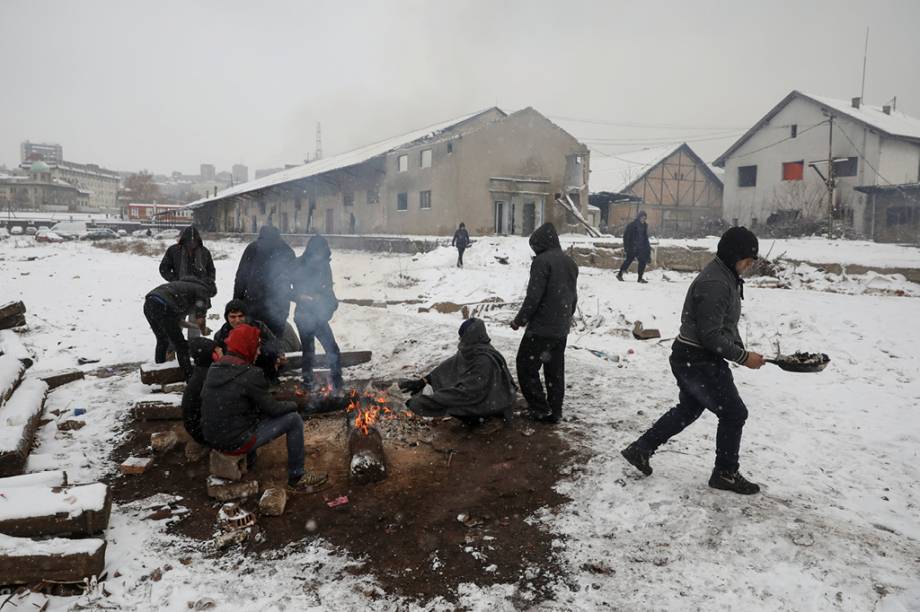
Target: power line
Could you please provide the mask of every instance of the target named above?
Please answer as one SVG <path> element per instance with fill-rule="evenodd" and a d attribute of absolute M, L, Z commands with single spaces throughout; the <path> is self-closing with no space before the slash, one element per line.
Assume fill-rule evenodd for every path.
<path fill-rule="evenodd" d="M 879 172 L 865 156 L 865 155 L 838 123 L 836 127 L 852 146 L 858 156 L 875 174 L 879 178 L 887 184 L 895 188 L 905 198 L 916 203 L 920 203 L 920 201 L 906 192 L 901 186 L 890 181 Z"/>
<path fill-rule="evenodd" d="M 734 131 L 726 133 L 716 133 L 697 137 L 685 135 L 681 136 L 652 138 L 625 138 L 579 137 L 579 140 L 588 143 L 603 145 L 640 145 L 645 144 L 650 145 L 686 142 L 698 142 L 716 140 L 722 140 L 736 137 L 742 131 Z"/>
<path fill-rule="evenodd" d="M 780 140 L 765 146 L 743 154 L 733 156 L 737 158 L 746 157 L 759 152 L 773 147 L 797 137 L 821 125 L 828 123 L 828 119 L 800 131 L 797 131 L 796 136 L 789 136 Z"/>

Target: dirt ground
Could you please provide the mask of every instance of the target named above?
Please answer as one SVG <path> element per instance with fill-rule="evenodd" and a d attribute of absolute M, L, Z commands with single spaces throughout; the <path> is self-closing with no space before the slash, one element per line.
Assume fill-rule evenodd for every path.
<path fill-rule="evenodd" d="M 290 495 L 285 513 L 279 517 L 257 516 L 261 537 L 243 544 L 246 550 L 270 551 L 316 536 L 366 562 L 355 571 L 374 574 L 385 592 L 426 600 L 440 595 L 452 600 L 458 584 L 517 584 L 524 605 L 552 598 L 551 583 L 563 574 L 552 546 L 554 535 L 524 521 L 540 508 L 555 508 L 569 500 L 553 490 L 563 467 L 579 459 L 556 429 L 517 416 L 509 423 L 496 419 L 471 428 L 453 419 L 402 418 L 380 422 L 388 464 L 388 478 L 376 484 L 360 485 L 349 483 L 344 412 L 309 417 L 305 424 L 307 467 L 329 473 L 329 482 L 319 493 Z M 189 465 L 182 452 L 186 435 L 179 421 L 125 422 L 131 434 L 112 454 L 118 463 L 130 455 L 147 455 L 150 433 L 174 429 L 183 441 L 174 449 L 157 457 L 152 468 L 140 476 L 117 476 L 110 482 L 116 502 L 128 502 L 161 493 L 183 496 L 181 505 L 191 510 L 168 528 L 173 532 L 202 542 L 214 538 L 219 503 L 206 496 L 207 458 Z M 280 439 L 260 450 L 257 467 L 243 478 L 258 481 L 261 491 L 272 482 L 282 486 L 286 477 L 284 439 Z M 346 495 L 349 503 L 332 508 L 327 502 Z M 257 498 L 249 498 L 242 506 L 257 513 Z"/>

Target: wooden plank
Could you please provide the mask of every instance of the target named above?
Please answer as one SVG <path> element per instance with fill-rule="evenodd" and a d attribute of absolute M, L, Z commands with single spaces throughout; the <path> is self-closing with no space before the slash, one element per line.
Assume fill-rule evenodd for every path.
<path fill-rule="evenodd" d="M 73 381 L 84 379 L 84 374 L 81 370 L 75 369 L 69 369 L 57 372 L 48 372 L 36 373 L 33 375 L 47 383 L 50 391 L 51 390 Z"/>
<path fill-rule="evenodd" d="M 17 487 L 3 490 L 4 497 L 0 499 L 0 534 L 19 537 L 58 536 L 68 535 L 77 536 L 93 535 L 107 529 L 111 507 L 111 493 L 104 483 L 64 487 Z"/>
<path fill-rule="evenodd" d="M 135 419 L 140 420 L 182 420 L 181 396 L 175 395 L 163 395 L 161 399 L 149 396 L 135 401 L 132 410 Z"/>
<path fill-rule="evenodd" d="M 0 407 L 0 477 L 21 474 L 24 470 L 38 424 L 44 409 L 44 404 L 48 388 L 45 382 L 36 378 L 27 378 L 16 390 L 7 402 Z"/>
<path fill-rule="evenodd" d="M 0 535 L 0 584 L 5 585 L 32 584 L 44 581 L 71 583 L 77 583 L 94 576 L 99 576 L 104 572 L 106 543 L 103 539 L 95 538 L 74 540 L 58 538 L 37 540 Z"/>
<path fill-rule="evenodd" d="M 55 487 L 63 486 L 67 485 L 67 473 L 63 470 L 50 470 L 45 471 L 4 478 L 0 478 L 0 490 L 17 487 L 32 487 L 36 486 Z"/>
<path fill-rule="evenodd" d="M 165 364 L 145 364 L 141 366 L 140 374 L 142 383 L 150 385 L 163 385 L 186 381 L 181 368 L 174 362 L 169 362 Z M 366 363 L 372 359 L 372 351 L 343 351 L 341 355 L 341 366 L 345 368 Z M 298 370 L 301 366 L 302 360 L 302 352 L 291 352 L 286 354 L 288 361 L 282 371 Z M 314 361 L 314 369 L 328 369 L 328 362 L 326 354 L 316 354 Z"/>
<path fill-rule="evenodd" d="M 26 307 L 22 301 L 16 301 L 12 302 L 8 302 L 0 306 L 0 319 L 4 319 L 18 315 L 23 315 L 26 311 Z"/>
<path fill-rule="evenodd" d="M 0 319 L 0 330 L 5 329 L 10 329 L 25 326 L 26 322 L 25 316 L 20 314 L 21 315 L 14 315 L 10 317 Z"/>

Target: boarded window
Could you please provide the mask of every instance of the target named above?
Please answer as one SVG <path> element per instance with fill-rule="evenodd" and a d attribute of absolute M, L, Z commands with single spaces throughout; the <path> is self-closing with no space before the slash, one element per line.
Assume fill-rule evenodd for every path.
<path fill-rule="evenodd" d="M 857 158 L 855 157 L 850 157 L 848 158 L 834 161 L 834 175 L 838 177 L 845 177 L 856 176 L 858 167 Z"/>
<path fill-rule="evenodd" d="M 344 206 L 349 207 L 354 205 L 354 194 L 350 192 L 343 194 L 343 202 Z"/>
<path fill-rule="evenodd" d="M 427 168 L 431 167 L 432 163 L 432 149 L 425 149 L 420 152 L 420 168 Z"/>
<path fill-rule="evenodd" d="M 408 169 L 408 155 L 400 155 L 398 158 L 398 172 L 406 172 Z"/>
<path fill-rule="evenodd" d="M 742 166 L 738 168 L 738 187 L 751 187 L 756 186 L 757 180 L 757 165 L 751 166 Z"/>
<path fill-rule="evenodd" d="M 422 191 L 419 193 L 420 199 L 420 209 L 431 209 L 431 191 Z"/>
<path fill-rule="evenodd" d="M 397 193 L 397 211 L 408 211 L 408 202 L 407 193 Z"/>
<path fill-rule="evenodd" d="M 909 225 L 913 224 L 915 210 L 913 208 L 905 206 L 901 206 L 899 207 L 889 207 L 886 211 L 886 223 L 888 226 L 899 225 Z"/>
<path fill-rule="evenodd" d="M 369 205 L 373 204 L 377 204 L 379 201 L 379 192 L 376 190 L 368 190 L 366 193 L 366 200 Z"/>
<path fill-rule="evenodd" d="M 782 164 L 782 180 L 787 181 L 799 181 L 803 180 L 804 170 L 804 161 L 797 161 L 795 162 L 786 162 Z"/>
<path fill-rule="evenodd" d="M 447 145 L 447 152 L 448 154 L 452 154 L 453 152 L 453 144 L 452 142 L 448 142 Z"/>

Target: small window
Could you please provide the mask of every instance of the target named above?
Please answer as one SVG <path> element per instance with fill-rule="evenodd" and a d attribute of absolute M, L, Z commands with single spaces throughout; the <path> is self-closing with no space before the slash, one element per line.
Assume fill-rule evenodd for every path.
<path fill-rule="evenodd" d="M 343 202 L 344 206 L 349 207 L 354 205 L 354 194 L 350 192 L 343 194 Z"/>
<path fill-rule="evenodd" d="M 579 155 L 578 154 L 575 158 L 575 163 L 579 165 L 581 165 L 583 162 L 583 156 Z"/>
<path fill-rule="evenodd" d="M 797 124 L 792 124 L 790 127 L 790 138 L 796 138 L 797 136 Z"/>
<path fill-rule="evenodd" d="M 452 142 L 448 142 L 447 145 L 447 152 L 448 154 L 452 154 L 453 152 L 453 144 Z"/>
<path fill-rule="evenodd" d="M 432 149 L 425 149 L 420 152 L 420 168 L 430 168 L 432 164 Z"/>
<path fill-rule="evenodd" d="M 266 212 L 266 205 L 264 201 L 260 201 L 259 204 L 259 208 L 260 214 L 265 214 Z"/>
<path fill-rule="evenodd" d="M 909 207 L 891 207 L 886 210 L 886 226 L 901 225 L 908 225 L 912 224 L 913 218 L 913 209 Z"/>
<path fill-rule="evenodd" d="M 379 203 L 379 192 L 376 190 L 368 190 L 366 193 L 366 200 L 368 205 L 375 204 Z"/>
<path fill-rule="evenodd" d="M 803 180 L 804 170 L 804 161 L 797 161 L 795 162 L 787 162 L 782 164 L 782 181 L 799 181 Z"/>
<path fill-rule="evenodd" d="M 420 191 L 420 209 L 431 209 L 431 191 Z"/>
<path fill-rule="evenodd" d="M 408 154 L 398 156 L 398 172 L 406 172 L 408 169 Z"/>
<path fill-rule="evenodd" d="M 397 211 L 408 211 L 408 200 L 407 193 L 397 193 Z"/>
<path fill-rule="evenodd" d="M 857 157 L 849 157 L 849 158 L 834 161 L 834 175 L 837 177 L 849 177 L 857 175 Z"/>
<path fill-rule="evenodd" d="M 751 187 L 756 186 L 757 180 L 757 165 L 752 166 L 742 166 L 738 168 L 738 187 Z"/>

